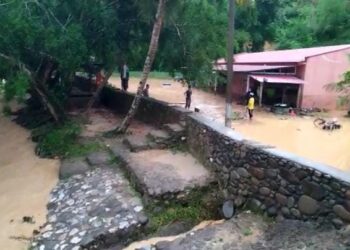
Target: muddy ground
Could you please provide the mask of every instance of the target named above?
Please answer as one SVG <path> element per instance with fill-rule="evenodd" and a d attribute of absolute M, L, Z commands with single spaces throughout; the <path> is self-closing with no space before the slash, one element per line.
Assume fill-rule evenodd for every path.
<path fill-rule="evenodd" d="M 248 138 L 257 141 L 265 143 L 310 159 L 319 162 L 350 172 L 350 154 L 347 153 L 350 146 L 350 140 L 348 140 L 350 133 L 350 119 L 343 117 L 346 112 L 331 112 L 327 114 L 319 114 L 331 117 L 337 117 L 344 127 L 341 130 L 333 132 L 326 132 L 318 129 L 314 126 L 312 117 L 283 117 L 272 114 L 265 111 L 258 110 L 252 123 L 246 120 L 236 121 L 233 125 L 234 129 L 241 133 Z M 221 96 L 195 89 L 194 88 L 192 108 L 199 108 L 201 112 L 208 117 L 219 122 L 224 122 L 225 99 Z M 160 100 L 174 104 L 183 105 L 185 98 L 184 93 L 186 89 L 179 83 L 169 80 L 150 79 L 148 83 L 151 85 L 150 90 L 150 96 Z M 129 91 L 136 92 L 139 80 L 135 78 L 131 78 Z M 234 110 L 244 114 L 245 107 L 234 104 Z M 120 81 L 118 77 L 114 77 L 111 81 L 114 86 L 120 87 Z"/>

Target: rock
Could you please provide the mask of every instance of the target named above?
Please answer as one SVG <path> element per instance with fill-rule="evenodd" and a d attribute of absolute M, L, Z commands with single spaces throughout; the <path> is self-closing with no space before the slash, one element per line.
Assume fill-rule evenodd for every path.
<path fill-rule="evenodd" d="M 239 175 L 240 176 L 244 178 L 246 178 L 250 177 L 250 175 L 246 169 L 244 168 L 239 168 L 238 167 L 237 172 Z"/>
<path fill-rule="evenodd" d="M 344 227 L 343 226 L 342 230 L 339 231 L 340 235 L 345 238 L 350 238 L 350 225 L 348 225 Z M 343 225 L 344 225 L 343 221 L 342 224 Z"/>
<path fill-rule="evenodd" d="M 282 207 L 281 212 L 282 210 L 282 214 L 286 217 L 289 217 L 291 212 L 290 211 L 287 207 Z"/>
<path fill-rule="evenodd" d="M 135 208 L 134 206 L 134 211 L 137 212 L 137 213 L 142 211 L 143 209 L 143 207 L 141 206 L 136 206 Z"/>
<path fill-rule="evenodd" d="M 302 185 L 304 194 L 305 194 L 319 201 L 323 199 L 326 195 L 326 193 L 324 189 L 321 186 L 314 182 L 309 182 L 311 181 L 304 180 L 303 182 L 302 180 Z"/>
<path fill-rule="evenodd" d="M 341 205 L 335 205 L 333 208 L 334 213 L 342 219 L 348 222 L 350 222 L 350 212 L 349 212 Z"/>
<path fill-rule="evenodd" d="M 250 199 L 248 200 L 246 205 L 248 209 L 253 210 L 251 211 L 256 212 L 260 211 L 261 206 L 261 202 L 259 200 L 255 199 Z"/>
<path fill-rule="evenodd" d="M 230 178 L 234 180 L 241 178 L 240 177 L 240 176 L 236 171 L 232 171 L 230 174 Z"/>
<path fill-rule="evenodd" d="M 287 203 L 288 208 L 292 208 L 293 207 L 295 203 L 295 199 L 293 197 L 289 197 Z"/>
<path fill-rule="evenodd" d="M 276 199 L 277 203 L 283 206 L 287 205 L 288 201 L 288 198 L 286 196 L 279 193 L 276 194 Z"/>
<path fill-rule="evenodd" d="M 346 199 L 350 200 L 350 190 L 347 190 L 345 193 L 345 195 Z"/>
<path fill-rule="evenodd" d="M 225 219 L 231 219 L 233 216 L 235 212 L 234 203 L 232 200 L 228 200 L 230 201 L 225 201 L 222 207 L 222 212 Z"/>
<path fill-rule="evenodd" d="M 157 237 L 165 237 L 177 235 L 181 234 L 186 232 L 192 228 L 191 223 L 183 221 L 178 221 L 171 223 L 160 228 L 157 233 Z"/>
<path fill-rule="evenodd" d="M 348 200 L 347 199 L 344 203 L 345 208 L 350 212 L 350 201 Z"/>
<path fill-rule="evenodd" d="M 81 158 L 77 158 L 73 159 L 63 160 L 60 167 L 59 174 L 60 179 L 68 178 L 75 175 L 83 174 L 90 170 L 90 169 L 87 163 Z"/>
<path fill-rule="evenodd" d="M 105 165 L 109 164 L 111 159 L 110 155 L 106 152 L 96 152 L 89 154 L 86 159 L 88 160 L 87 161 L 90 165 L 97 166 Z"/>
<path fill-rule="evenodd" d="M 298 219 L 298 217 L 299 219 L 301 215 L 299 210 L 298 210 L 294 208 L 293 207 L 290 211 L 293 216 Z"/>
<path fill-rule="evenodd" d="M 237 196 L 239 197 L 235 198 L 234 203 L 236 207 L 240 207 L 244 204 L 245 200 L 246 199 L 241 196 Z"/>
<path fill-rule="evenodd" d="M 73 237 L 70 242 L 70 243 L 74 244 L 78 244 L 81 240 L 81 238 L 79 237 Z"/>
<path fill-rule="evenodd" d="M 267 177 L 272 178 L 277 177 L 278 173 L 278 170 L 274 169 L 267 169 L 266 168 L 265 173 L 267 176 Z"/>
<path fill-rule="evenodd" d="M 268 208 L 267 210 L 267 214 L 270 216 L 276 216 L 277 215 L 277 211 L 276 207 L 273 206 L 273 207 Z"/>
<path fill-rule="evenodd" d="M 80 231 L 76 228 L 74 228 L 69 232 L 69 236 L 73 236 L 79 232 Z"/>
<path fill-rule="evenodd" d="M 338 229 L 342 228 L 344 224 L 343 221 L 337 218 L 336 218 L 332 220 L 332 224 L 334 225 L 336 229 Z M 350 235 L 347 235 L 348 238 Z"/>
<path fill-rule="evenodd" d="M 319 205 L 317 201 L 310 197 L 306 195 L 302 195 L 298 202 L 298 207 L 301 213 L 305 214 L 306 215 L 315 215 L 319 209 Z"/>
<path fill-rule="evenodd" d="M 265 187 L 263 187 L 259 189 L 260 194 L 265 195 L 263 196 L 268 196 L 270 193 L 271 192 L 269 188 Z"/>
<path fill-rule="evenodd" d="M 138 218 L 139 223 L 142 225 L 146 225 L 148 223 L 149 219 L 147 216 L 143 215 L 139 215 Z"/>
<path fill-rule="evenodd" d="M 299 179 L 294 175 L 295 174 L 286 169 L 281 169 L 280 173 L 281 177 L 288 181 L 289 182 L 293 184 L 297 184 L 299 183 Z"/>
<path fill-rule="evenodd" d="M 298 179 L 301 180 L 302 180 L 308 176 L 308 173 L 306 171 L 302 170 L 297 170 L 295 174 Z"/>
<path fill-rule="evenodd" d="M 265 175 L 264 170 L 260 168 L 251 167 L 250 169 L 249 167 L 249 173 L 256 178 L 260 180 L 264 179 Z"/>

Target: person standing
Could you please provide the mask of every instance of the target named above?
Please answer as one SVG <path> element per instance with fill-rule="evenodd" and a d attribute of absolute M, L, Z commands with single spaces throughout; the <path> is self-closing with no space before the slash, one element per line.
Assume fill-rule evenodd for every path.
<path fill-rule="evenodd" d="M 250 121 L 251 120 L 253 119 L 253 115 L 255 106 L 255 101 L 254 94 L 252 93 L 250 93 L 250 95 L 247 106 L 249 117 Z"/>
<path fill-rule="evenodd" d="M 184 93 L 186 97 L 186 102 L 185 107 L 186 109 L 190 109 L 191 104 L 192 92 L 192 88 L 190 84 L 188 87 L 188 90 Z"/>
<path fill-rule="evenodd" d="M 148 84 L 146 84 L 146 86 L 144 90 L 142 91 L 142 95 L 145 97 L 149 97 L 149 91 L 150 85 Z"/>
<path fill-rule="evenodd" d="M 129 69 L 126 63 L 124 63 L 121 69 L 121 73 L 120 71 L 121 77 L 122 89 L 123 91 L 127 91 L 128 87 L 129 75 Z"/>

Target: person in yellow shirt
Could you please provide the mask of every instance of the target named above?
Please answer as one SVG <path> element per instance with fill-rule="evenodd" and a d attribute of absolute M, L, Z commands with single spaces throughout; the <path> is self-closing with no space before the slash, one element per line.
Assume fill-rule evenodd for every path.
<path fill-rule="evenodd" d="M 252 120 L 254 111 L 255 104 L 255 100 L 254 95 L 253 93 L 250 93 L 250 97 L 249 98 L 247 107 L 249 116 L 249 119 Z"/>

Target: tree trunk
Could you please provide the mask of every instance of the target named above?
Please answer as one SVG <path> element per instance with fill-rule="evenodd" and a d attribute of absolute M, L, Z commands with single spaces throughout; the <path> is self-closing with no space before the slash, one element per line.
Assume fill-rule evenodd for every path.
<path fill-rule="evenodd" d="M 235 15 L 235 0 L 229 0 L 228 22 L 229 23 L 228 28 L 227 54 L 227 81 L 226 98 L 225 119 L 225 126 L 231 128 L 232 122 L 232 105 L 233 101 L 232 92 L 232 84 L 234 72 L 233 71 L 233 55 L 234 57 L 233 49 L 234 37 Z"/>
<path fill-rule="evenodd" d="M 159 0 L 157 10 L 156 19 L 154 24 L 153 29 L 151 40 L 147 56 L 144 65 L 142 79 L 139 88 L 131 106 L 128 113 L 124 119 L 121 125 L 117 128 L 115 132 L 119 134 L 120 133 L 124 133 L 126 132 L 134 117 L 140 104 L 142 96 L 142 91 L 144 88 L 147 81 L 148 76 L 151 70 L 152 65 L 155 58 L 158 47 L 159 38 L 160 34 L 165 13 L 165 6 L 167 0 Z"/>
<path fill-rule="evenodd" d="M 112 75 L 113 74 L 113 70 L 110 70 L 106 75 L 103 80 L 103 81 L 98 87 L 94 94 L 89 101 L 86 108 L 85 113 L 88 114 L 95 103 L 97 99 L 100 95 L 100 94 L 103 89 L 108 83 L 109 79 Z"/>

